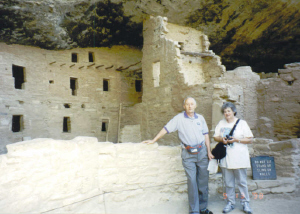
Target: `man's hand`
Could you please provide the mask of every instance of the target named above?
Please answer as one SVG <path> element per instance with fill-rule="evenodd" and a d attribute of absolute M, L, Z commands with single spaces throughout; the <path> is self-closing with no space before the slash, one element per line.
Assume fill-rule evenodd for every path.
<path fill-rule="evenodd" d="M 156 136 L 153 140 L 147 140 L 142 142 L 142 143 L 151 144 L 155 143 L 157 141 L 167 133 L 166 129 L 164 128 L 162 128 L 162 129 Z"/>
<path fill-rule="evenodd" d="M 153 140 L 147 140 L 142 142 L 142 143 L 148 144 L 152 144 L 156 142 Z"/>
<path fill-rule="evenodd" d="M 209 153 L 208 151 L 208 159 L 210 160 L 215 158 L 210 151 Z"/>

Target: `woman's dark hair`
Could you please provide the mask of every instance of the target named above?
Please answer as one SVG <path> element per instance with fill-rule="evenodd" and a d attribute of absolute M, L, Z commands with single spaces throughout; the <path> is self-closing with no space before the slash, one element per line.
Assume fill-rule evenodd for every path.
<path fill-rule="evenodd" d="M 228 108 L 232 108 L 230 109 L 234 112 L 234 116 L 236 116 L 237 112 L 236 106 L 232 103 L 230 102 L 226 102 L 222 105 L 221 109 L 221 113 L 224 114 L 224 110 Z"/>

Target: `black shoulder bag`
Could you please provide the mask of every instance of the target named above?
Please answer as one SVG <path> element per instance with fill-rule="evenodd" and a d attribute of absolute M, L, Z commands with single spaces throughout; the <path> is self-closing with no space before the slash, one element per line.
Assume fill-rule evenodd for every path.
<path fill-rule="evenodd" d="M 219 142 L 212 151 L 213 156 L 214 154 L 215 159 L 219 160 L 225 157 L 226 155 L 226 146 L 223 142 Z M 226 138 L 229 140 L 233 139 L 231 138 L 235 129 L 237 125 L 240 120 L 241 119 L 238 119 L 235 124 L 234 126 L 228 135 L 226 135 Z"/>

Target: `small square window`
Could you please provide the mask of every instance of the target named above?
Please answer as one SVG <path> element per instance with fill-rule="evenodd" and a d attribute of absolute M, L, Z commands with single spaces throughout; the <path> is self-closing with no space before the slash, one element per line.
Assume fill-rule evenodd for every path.
<path fill-rule="evenodd" d="M 15 80 L 15 88 L 18 89 L 23 89 L 23 84 L 25 81 L 25 68 L 20 66 L 12 65 L 12 73 L 14 74 L 12 74 Z"/>
<path fill-rule="evenodd" d="M 66 108 L 71 108 L 71 104 L 67 103 L 65 103 L 64 106 Z"/>
<path fill-rule="evenodd" d="M 103 79 L 103 91 L 109 91 L 109 79 Z"/>
<path fill-rule="evenodd" d="M 102 125 L 101 130 L 103 132 L 107 132 L 108 128 L 108 121 L 106 120 L 104 121 L 102 121 Z"/>
<path fill-rule="evenodd" d="M 63 132 L 67 132 L 70 133 L 71 131 L 71 122 L 70 117 L 64 117 L 63 120 Z"/>
<path fill-rule="evenodd" d="M 21 132 L 23 129 L 23 115 L 13 115 L 12 118 L 12 131 L 15 132 Z"/>
<path fill-rule="evenodd" d="M 95 61 L 94 54 L 93 52 L 89 52 L 88 55 L 89 53 L 88 57 L 89 55 L 89 62 L 94 62 Z"/>
<path fill-rule="evenodd" d="M 71 58 L 72 62 L 78 62 L 78 54 L 76 53 L 72 53 Z"/>
<path fill-rule="evenodd" d="M 135 86 L 136 92 L 141 92 L 142 90 L 142 80 L 135 80 Z"/>
<path fill-rule="evenodd" d="M 75 96 L 77 95 L 78 81 L 78 79 L 76 78 L 70 78 L 70 87 L 72 90 L 72 95 Z"/>

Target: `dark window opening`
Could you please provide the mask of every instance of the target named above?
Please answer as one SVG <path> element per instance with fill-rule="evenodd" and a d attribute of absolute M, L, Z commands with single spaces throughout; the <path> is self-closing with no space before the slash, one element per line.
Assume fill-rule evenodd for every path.
<path fill-rule="evenodd" d="M 108 129 L 108 123 L 109 122 L 105 121 L 103 123 L 102 121 L 102 126 L 101 130 L 102 132 L 106 132 Z"/>
<path fill-rule="evenodd" d="M 288 85 L 292 86 L 291 85 L 295 82 L 293 81 L 287 81 Z"/>
<path fill-rule="evenodd" d="M 54 84 L 54 81 L 53 80 L 49 80 L 49 81 L 50 84 Z"/>
<path fill-rule="evenodd" d="M 71 105 L 67 103 L 65 103 L 64 106 L 66 108 L 71 108 Z"/>
<path fill-rule="evenodd" d="M 93 52 L 89 52 L 89 62 L 94 62 L 95 61 L 94 54 Z"/>
<path fill-rule="evenodd" d="M 78 54 L 76 53 L 72 53 L 71 58 L 72 58 L 72 62 L 78 62 Z"/>
<path fill-rule="evenodd" d="M 77 78 L 70 78 L 70 87 L 72 90 L 72 95 L 74 96 L 78 95 L 77 94 L 78 83 Z"/>
<path fill-rule="evenodd" d="M 184 43 L 182 42 L 178 42 L 178 43 L 180 47 L 179 48 L 182 52 L 184 49 Z"/>
<path fill-rule="evenodd" d="M 13 65 L 12 68 L 13 77 L 15 78 L 15 88 L 18 89 L 22 89 L 23 83 L 25 82 L 24 75 L 24 67 Z"/>
<path fill-rule="evenodd" d="M 64 117 L 63 122 L 63 132 L 71 132 L 71 124 L 70 117 Z"/>
<path fill-rule="evenodd" d="M 23 130 L 23 116 L 21 115 L 13 115 L 12 120 L 12 131 L 15 132 L 19 132 Z"/>
<path fill-rule="evenodd" d="M 142 90 L 142 80 L 135 80 L 135 86 L 136 92 L 141 92 Z"/>
<path fill-rule="evenodd" d="M 109 80 L 107 79 L 103 79 L 103 91 L 109 91 Z"/>

